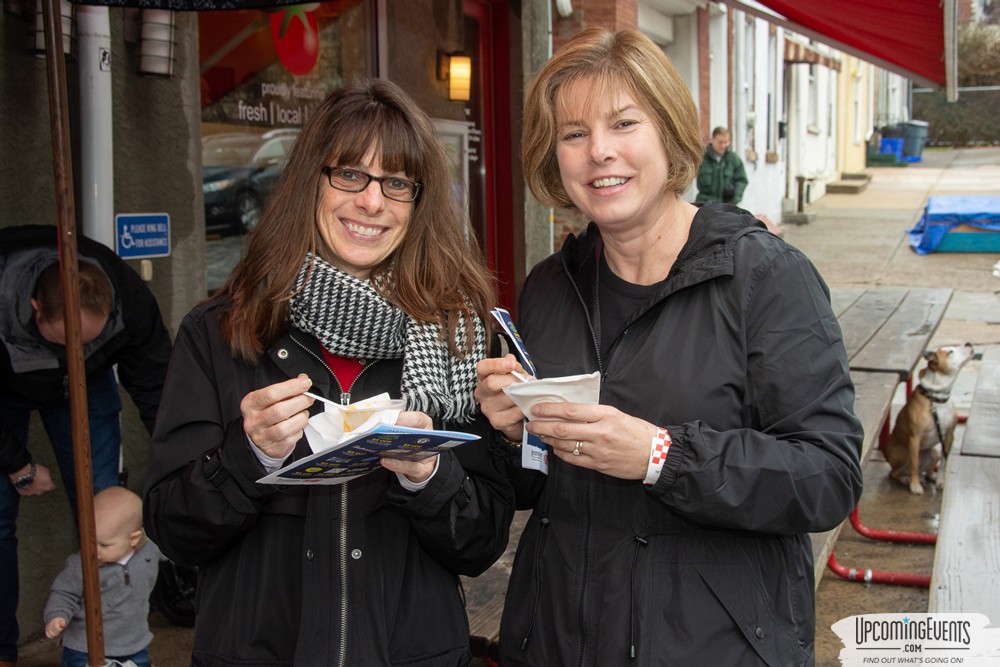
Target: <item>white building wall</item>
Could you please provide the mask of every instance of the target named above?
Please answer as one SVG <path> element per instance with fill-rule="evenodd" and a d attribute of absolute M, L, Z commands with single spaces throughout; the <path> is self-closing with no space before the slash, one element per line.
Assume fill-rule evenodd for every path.
<path fill-rule="evenodd" d="M 696 104 L 701 104 L 698 92 L 699 86 L 697 30 L 697 15 L 692 13 L 670 17 L 673 24 L 673 40 L 668 43 L 662 43 L 663 51 L 671 61 L 688 87 Z"/>
<path fill-rule="evenodd" d="M 836 110 L 837 72 L 822 65 L 798 63 L 787 63 L 784 68 L 789 80 L 789 122 L 787 187 L 792 200 L 799 206 L 799 176 L 805 179 L 802 206 L 806 205 L 825 194 L 825 183 L 838 178 L 836 167 L 836 135 L 837 129 Z M 826 46 L 811 43 L 810 47 L 825 54 L 832 53 Z"/>
<path fill-rule="evenodd" d="M 911 85 L 909 81 L 899 75 L 876 67 L 874 96 L 875 100 L 874 123 L 877 128 L 905 122 L 911 119 L 910 115 L 909 100 Z"/>
<path fill-rule="evenodd" d="M 782 202 L 785 196 L 785 141 L 778 138 L 778 124 L 782 119 L 784 87 L 781 64 L 782 44 L 782 29 L 772 30 L 769 23 L 739 11 L 733 11 L 733 61 L 734 65 L 733 90 L 732 148 L 743 159 L 749 183 L 740 206 L 756 214 L 763 214 L 776 221 L 781 220 Z"/>
<path fill-rule="evenodd" d="M 700 99 L 698 45 L 698 23 L 697 14 L 693 12 L 670 17 L 673 23 L 673 38 L 671 42 L 662 44 L 663 51 L 672 62 L 691 93 L 696 105 L 700 107 L 706 102 Z M 693 183 L 684 194 L 684 200 L 693 201 L 697 192 Z M 639 28 L 644 31 L 643 15 L 640 14 Z"/>
<path fill-rule="evenodd" d="M 709 106 L 710 129 L 719 126 L 728 126 L 730 121 L 728 104 L 730 94 L 729 81 L 728 26 L 728 7 L 720 3 L 716 3 L 710 6 L 710 16 L 708 32 L 709 44 L 709 79 L 710 95 Z"/>

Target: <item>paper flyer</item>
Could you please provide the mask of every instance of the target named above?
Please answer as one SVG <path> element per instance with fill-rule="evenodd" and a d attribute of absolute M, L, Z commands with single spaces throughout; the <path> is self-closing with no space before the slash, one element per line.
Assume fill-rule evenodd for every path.
<path fill-rule="evenodd" d="M 477 435 L 459 432 L 417 429 L 381 423 L 373 428 L 351 434 L 350 438 L 332 447 L 296 461 L 258 480 L 258 483 L 287 485 L 296 484 L 339 484 L 380 468 L 381 456 L 415 460 L 428 457 L 470 441 L 480 439 Z M 306 427 L 307 437 L 316 435 L 315 427 L 311 424 Z"/>

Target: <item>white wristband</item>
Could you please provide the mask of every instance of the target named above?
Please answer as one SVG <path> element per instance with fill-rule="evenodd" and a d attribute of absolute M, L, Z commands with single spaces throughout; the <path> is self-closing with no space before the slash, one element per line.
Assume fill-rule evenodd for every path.
<path fill-rule="evenodd" d="M 655 484 L 660 475 L 672 441 L 667 428 L 658 428 L 657 434 L 652 439 L 650 449 L 650 456 L 644 481 L 644 485 L 651 485 Z"/>

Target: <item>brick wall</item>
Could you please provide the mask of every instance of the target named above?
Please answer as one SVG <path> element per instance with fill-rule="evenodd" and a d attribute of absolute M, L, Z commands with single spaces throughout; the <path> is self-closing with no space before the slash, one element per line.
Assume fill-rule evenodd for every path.
<path fill-rule="evenodd" d="M 699 79 L 698 84 L 700 125 L 705 143 L 709 143 L 711 130 L 710 123 L 710 87 L 711 57 L 709 42 L 709 9 L 701 8 L 697 12 L 698 50 L 698 64 L 699 72 L 705 73 Z"/>

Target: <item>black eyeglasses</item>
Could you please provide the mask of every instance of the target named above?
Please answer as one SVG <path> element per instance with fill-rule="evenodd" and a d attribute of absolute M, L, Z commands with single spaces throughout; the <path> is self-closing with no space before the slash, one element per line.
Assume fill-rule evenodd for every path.
<path fill-rule="evenodd" d="M 356 169 L 325 166 L 321 170 L 327 177 L 331 186 L 338 190 L 355 193 L 364 191 L 372 181 L 378 182 L 382 193 L 386 198 L 396 201 L 407 203 L 417 201 L 423 185 L 394 176 L 377 177 Z"/>

